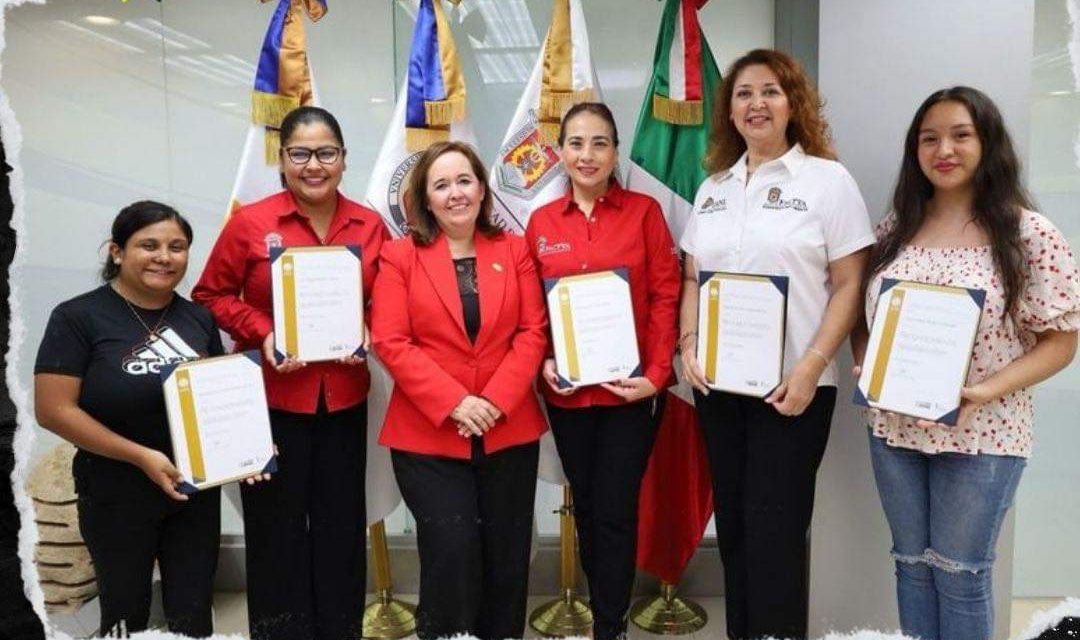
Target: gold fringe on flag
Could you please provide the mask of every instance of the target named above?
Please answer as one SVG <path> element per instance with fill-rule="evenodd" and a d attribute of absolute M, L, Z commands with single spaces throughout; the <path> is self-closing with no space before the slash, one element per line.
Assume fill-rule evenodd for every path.
<path fill-rule="evenodd" d="M 441 0 L 433 0 L 433 6 L 436 22 L 436 29 L 443 84 L 446 94 L 444 100 L 425 101 L 425 109 L 426 123 L 430 126 L 443 126 L 464 118 L 466 113 L 466 88 L 450 26 L 442 7 Z M 460 0 L 450 0 L 456 6 Z"/>
<path fill-rule="evenodd" d="M 560 121 L 568 109 L 575 104 L 590 101 L 594 98 L 594 91 L 590 88 L 569 92 L 553 91 L 541 95 L 540 102 L 539 117 L 544 121 L 553 120 Z"/>
<path fill-rule="evenodd" d="M 541 145 L 555 146 L 558 142 L 558 138 L 561 126 L 561 122 L 553 122 L 539 121 L 537 127 L 538 133 Z"/>
<path fill-rule="evenodd" d="M 699 100 L 690 100 L 686 101 L 674 100 L 659 94 L 653 94 L 653 116 L 657 119 L 678 125 L 700 125 L 703 121 L 704 116 L 703 109 L 703 102 Z"/>
<path fill-rule="evenodd" d="M 450 134 L 449 127 L 429 128 L 416 128 L 406 127 L 405 132 L 405 139 L 406 149 L 411 152 L 416 152 L 423 151 L 432 144 L 449 140 Z"/>
<path fill-rule="evenodd" d="M 264 141 L 264 160 L 267 165 L 274 165 L 278 164 L 279 160 L 281 146 L 280 133 L 280 129 L 267 127 L 265 130 Z"/>
<path fill-rule="evenodd" d="M 425 120 L 428 125 L 437 126 L 449 126 L 451 122 L 460 120 L 465 117 L 466 107 L 465 96 L 459 96 L 437 101 L 425 101 L 424 105 L 425 109 Z"/>
<path fill-rule="evenodd" d="M 288 113 L 300 106 L 300 100 L 297 96 L 273 94 L 257 91 L 252 91 L 252 108 L 251 115 L 253 123 L 276 128 L 280 127 L 281 122 Z"/>

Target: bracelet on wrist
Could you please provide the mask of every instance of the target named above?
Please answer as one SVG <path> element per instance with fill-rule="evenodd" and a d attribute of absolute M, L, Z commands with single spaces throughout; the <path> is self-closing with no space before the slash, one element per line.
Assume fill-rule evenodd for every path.
<path fill-rule="evenodd" d="M 831 359 L 825 355 L 825 353 L 818 349 L 812 346 L 807 348 L 807 352 L 816 356 L 822 360 L 827 367 L 831 363 Z"/>

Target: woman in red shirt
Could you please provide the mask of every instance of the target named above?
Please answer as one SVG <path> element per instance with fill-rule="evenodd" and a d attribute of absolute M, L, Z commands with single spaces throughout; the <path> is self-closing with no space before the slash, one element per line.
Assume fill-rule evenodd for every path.
<path fill-rule="evenodd" d="M 431 145 L 415 165 L 405 196 L 412 226 L 409 237 L 386 244 L 374 290 L 372 326 L 374 348 L 396 382 L 378 442 L 392 449 L 392 463 L 402 496 L 416 519 L 421 572 L 416 634 L 422 639 L 468 634 L 486 640 L 523 637 L 539 441 L 546 426 L 532 387 L 546 348 L 546 316 L 535 267 L 522 238 L 502 232 L 491 222 L 492 199 L 484 166 L 468 144 L 445 142 Z"/>
<path fill-rule="evenodd" d="M 339 124 L 329 112 L 315 107 L 302 107 L 289 113 L 281 123 L 280 169 L 285 190 L 238 210 L 225 226 L 192 293 L 193 299 L 210 309 L 219 326 L 229 333 L 240 350 L 261 348 L 273 437 L 279 451 L 279 471 L 271 482 L 242 487 L 247 565 L 249 627 L 253 640 L 312 638 L 335 640 L 360 636 L 366 583 L 366 537 L 365 482 L 367 398 L 370 379 L 365 359 L 353 356 L 334 362 L 304 363 L 291 358 L 275 364 L 269 255 L 270 248 L 349 244 L 361 246 L 364 297 L 368 300 L 382 243 L 390 237 L 378 214 L 342 196 L 338 191 L 345 165 L 345 149 Z"/>
<path fill-rule="evenodd" d="M 571 108 L 563 119 L 559 139 L 562 161 L 572 185 L 567 195 L 534 211 L 526 229 L 526 239 L 545 279 L 620 268 L 628 269 L 637 341 L 644 375 L 575 390 L 558 388 L 554 359 L 545 359 L 541 384 L 556 445 L 575 498 L 575 513 L 583 567 L 588 579 L 594 619 L 593 637 L 598 640 L 620 637 L 626 631 L 626 618 L 635 572 L 638 500 L 640 486 L 655 435 L 659 395 L 671 381 L 680 279 L 675 247 L 658 203 L 649 196 L 623 189 L 613 177 L 618 158 L 618 134 L 610 109 L 601 103 L 581 103 Z"/>

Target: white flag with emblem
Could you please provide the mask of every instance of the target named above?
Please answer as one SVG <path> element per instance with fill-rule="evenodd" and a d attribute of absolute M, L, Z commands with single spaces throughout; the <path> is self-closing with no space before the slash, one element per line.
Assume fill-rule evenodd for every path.
<path fill-rule="evenodd" d="M 588 35 L 580 0 L 554 0 L 551 23 L 528 83 L 520 99 L 491 171 L 491 187 L 494 198 L 494 214 L 497 224 L 514 233 L 523 233 L 531 213 L 541 206 L 564 195 L 570 187 L 556 148 L 559 126 L 562 116 L 574 103 L 603 100 L 590 54 Z M 541 441 L 539 475 L 544 481 L 561 485 L 566 481 L 551 432 L 547 431 Z"/>

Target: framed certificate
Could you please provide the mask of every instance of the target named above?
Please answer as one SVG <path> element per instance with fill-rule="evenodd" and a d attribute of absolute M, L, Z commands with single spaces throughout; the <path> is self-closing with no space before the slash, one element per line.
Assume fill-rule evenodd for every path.
<path fill-rule="evenodd" d="M 177 489 L 182 493 L 193 493 L 199 490 L 228 483 L 256 473 L 277 471 L 259 354 L 255 350 L 232 355 L 195 360 L 163 367 L 160 375 L 163 381 L 167 414 L 176 467 L 185 479 Z"/>
<path fill-rule="evenodd" d="M 699 298 L 697 356 L 709 388 L 756 397 L 765 397 L 781 383 L 783 373 L 788 287 L 788 277 L 724 272 L 700 272 L 699 277 Z"/>
<path fill-rule="evenodd" d="M 577 387 L 602 383 L 642 375 L 627 270 L 619 269 L 552 279 L 545 279 L 544 283 L 554 346 L 555 361 L 561 387 Z"/>
<path fill-rule="evenodd" d="M 364 355 L 364 307 L 360 248 L 356 245 L 307 247 L 271 248 L 270 253 L 275 343 L 275 354 L 279 363 L 288 355 L 305 362 L 334 360 L 351 355 Z"/>
<path fill-rule="evenodd" d="M 956 425 L 961 398 L 961 390 L 965 382 L 985 298 L 984 290 L 926 284 L 886 278 L 882 283 L 862 369 L 854 395 L 854 403 L 952 425 Z"/>

